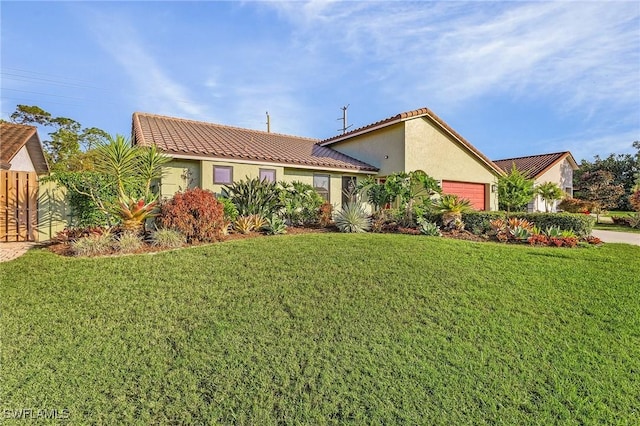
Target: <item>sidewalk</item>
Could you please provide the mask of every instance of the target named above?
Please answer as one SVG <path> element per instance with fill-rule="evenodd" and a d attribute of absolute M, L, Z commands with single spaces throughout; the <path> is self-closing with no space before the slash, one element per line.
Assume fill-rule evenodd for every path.
<path fill-rule="evenodd" d="M 620 232 L 604 230 L 593 230 L 592 233 L 593 236 L 597 237 L 606 243 L 623 243 L 640 246 L 640 234 L 636 233 Z"/>
<path fill-rule="evenodd" d="M 6 262 L 14 259 L 19 257 L 28 251 L 27 250 L 36 245 L 38 243 L 30 242 L 9 242 L 7 243 L 0 243 L 0 262 Z"/>

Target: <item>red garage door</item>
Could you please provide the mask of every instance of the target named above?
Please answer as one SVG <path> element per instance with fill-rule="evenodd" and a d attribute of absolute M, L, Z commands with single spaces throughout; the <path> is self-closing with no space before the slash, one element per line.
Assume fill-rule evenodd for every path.
<path fill-rule="evenodd" d="M 450 181 L 443 181 L 442 186 L 443 194 L 455 194 L 462 198 L 466 198 L 470 200 L 473 208 L 477 210 L 485 210 L 485 184 L 479 183 L 474 183 Z"/>

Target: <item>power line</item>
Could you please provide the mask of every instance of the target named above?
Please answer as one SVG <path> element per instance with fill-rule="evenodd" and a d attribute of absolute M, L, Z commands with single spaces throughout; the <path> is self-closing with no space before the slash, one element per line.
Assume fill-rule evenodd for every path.
<path fill-rule="evenodd" d="M 66 80 L 84 83 L 92 83 L 92 81 L 72 78 L 66 77 L 67 76 L 53 75 L 48 73 L 44 73 L 32 71 L 17 68 L 9 67 L 5 67 L 7 66 L 3 67 L 2 68 L 2 69 L 32 74 L 41 75 L 51 78 L 60 78 Z"/>
<path fill-rule="evenodd" d="M 81 88 L 87 88 L 100 90 L 107 91 L 108 89 L 101 88 L 94 86 L 81 85 L 73 83 L 69 83 L 57 80 L 49 79 L 35 77 L 21 76 L 23 75 L 1 72 L 0 75 L 10 76 L 4 78 L 11 80 L 24 81 L 28 81 L 30 80 L 35 81 L 40 81 L 49 83 L 53 83 L 60 86 L 72 87 Z"/>
<path fill-rule="evenodd" d="M 80 100 L 87 100 L 84 98 L 72 97 L 68 96 L 51 94 L 47 93 L 38 92 L 22 90 L 19 89 L 3 88 L 0 90 L 4 91 L 8 90 L 9 91 L 23 92 L 24 93 L 37 94 L 47 96 L 57 97 L 69 99 Z"/>

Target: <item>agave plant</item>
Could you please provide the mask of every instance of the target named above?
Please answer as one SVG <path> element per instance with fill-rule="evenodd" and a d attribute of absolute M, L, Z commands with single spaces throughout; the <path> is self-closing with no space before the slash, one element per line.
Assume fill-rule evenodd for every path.
<path fill-rule="evenodd" d="M 456 229 L 460 230 L 464 228 L 464 224 L 462 220 L 462 213 L 472 210 L 470 200 L 458 197 L 457 195 L 451 194 L 445 194 L 433 202 L 434 207 L 437 212 L 442 213 L 442 221 L 445 229 Z"/>
<path fill-rule="evenodd" d="M 558 227 L 553 226 L 551 227 L 547 227 L 544 232 L 545 235 L 550 238 L 561 238 L 562 236 L 562 230 Z"/>
<path fill-rule="evenodd" d="M 270 219 L 267 219 L 262 227 L 263 230 L 269 235 L 276 235 L 285 234 L 287 227 L 283 220 L 276 216 L 274 216 Z"/>
<path fill-rule="evenodd" d="M 253 230 L 258 230 L 260 229 L 267 224 L 267 219 L 265 219 L 262 215 L 258 214 L 251 214 L 253 215 L 249 215 L 249 219 L 253 222 L 252 225 Z"/>
<path fill-rule="evenodd" d="M 423 218 L 418 218 L 417 220 L 421 234 L 428 236 L 443 236 L 439 228 L 436 223 L 430 222 Z"/>
<path fill-rule="evenodd" d="M 369 231 L 371 227 L 371 220 L 366 212 L 362 203 L 358 201 L 353 201 L 355 202 L 348 203 L 339 211 L 335 213 L 335 224 L 341 232 L 352 233 L 361 233 Z"/>
<path fill-rule="evenodd" d="M 240 216 L 234 221 L 233 226 L 234 230 L 242 234 L 249 234 L 254 228 L 255 221 L 253 217 L 249 216 Z"/>

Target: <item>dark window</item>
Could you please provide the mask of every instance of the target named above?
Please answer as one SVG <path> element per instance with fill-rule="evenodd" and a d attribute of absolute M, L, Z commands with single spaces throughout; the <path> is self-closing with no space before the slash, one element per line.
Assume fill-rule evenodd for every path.
<path fill-rule="evenodd" d="M 322 196 L 326 201 L 330 202 L 330 175 L 313 175 L 313 186 L 320 196 Z"/>
<path fill-rule="evenodd" d="M 213 166 L 213 184 L 233 184 L 233 167 L 229 166 Z"/>
<path fill-rule="evenodd" d="M 274 169 L 259 169 L 259 177 L 261 181 L 265 180 L 268 182 L 275 182 L 276 180 L 276 170 Z"/>

